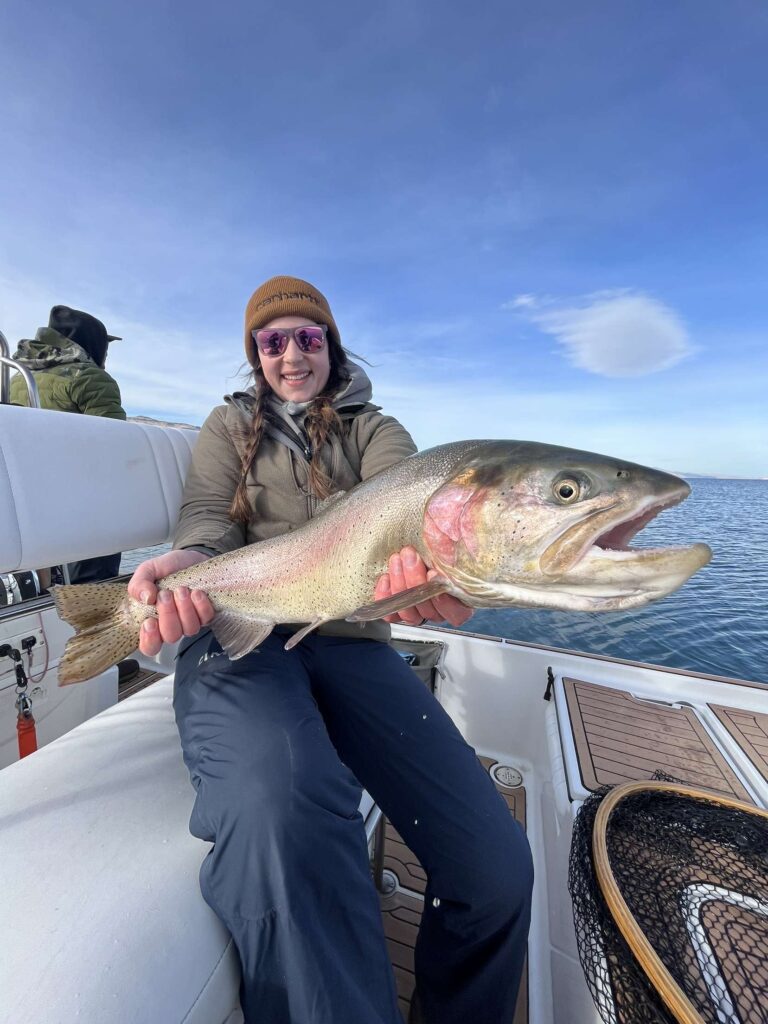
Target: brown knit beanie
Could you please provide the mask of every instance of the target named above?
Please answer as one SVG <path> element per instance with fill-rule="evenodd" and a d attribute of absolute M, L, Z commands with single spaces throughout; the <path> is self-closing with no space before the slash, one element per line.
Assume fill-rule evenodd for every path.
<path fill-rule="evenodd" d="M 269 279 L 254 292 L 247 304 L 245 314 L 245 333 L 244 340 L 247 359 L 253 365 L 256 361 L 255 345 L 251 332 L 262 327 L 274 319 L 285 316 L 304 316 L 308 319 L 328 326 L 328 336 L 340 346 L 340 336 L 327 300 L 321 292 L 306 281 L 288 276 L 277 276 Z"/>

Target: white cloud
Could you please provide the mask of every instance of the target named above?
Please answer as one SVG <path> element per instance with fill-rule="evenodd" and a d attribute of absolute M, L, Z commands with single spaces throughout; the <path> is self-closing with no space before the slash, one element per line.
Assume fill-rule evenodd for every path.
<path fill-rule="evenodd" d="M 532 309 L 538 305 L 538 301 L 535 295 L 529 294 L 520 294 L 512 300 L 502 303 L 501 308 L 505 310 Z"/>
<path fill-rule="evenodd" d="M 556 338 L 573 364 L 592 373 L 609 377 L 635 377 L 657 372 L 671 367 L 692 353 L 693 348 L 686 326 L 676 312 L 659 301 L 639 293 L 602 294 L 591 297 L 582 304 L 549 309 L 530 313 L 530 318 L 543 330 Z M 524 308 L 531 306 L 528 295 L 514 301 Z"/>

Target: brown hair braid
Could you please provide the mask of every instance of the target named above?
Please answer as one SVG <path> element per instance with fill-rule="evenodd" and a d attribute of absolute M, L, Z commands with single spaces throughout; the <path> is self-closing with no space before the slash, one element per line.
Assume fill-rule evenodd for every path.
<path fill-rule="evenodd" d="M 341 433 L 343 423 L 332 405 L 334 397 L 342 385 L 351 378 L 347 366 L 347 355 L 341 345 L 329 336 L 330 375 L 325 388 L 311 403 L 307 410 L 306 429 L 312 452 L 308 470 L 310 491 L 321 500 L 332 494 L 332 482 L 322 463 L 321 450 L 332 433 Z M 247 481 L 263 436 L 266 418 L 266 406 L 272 391 L 267 383 L 258 360 L 252 368 L 257 394 L 246 447 L 242 457 L 241 476 L 229 510 L 229 518 L 235 522 L 247 524 L 253 515 L 247 492 Z"/>

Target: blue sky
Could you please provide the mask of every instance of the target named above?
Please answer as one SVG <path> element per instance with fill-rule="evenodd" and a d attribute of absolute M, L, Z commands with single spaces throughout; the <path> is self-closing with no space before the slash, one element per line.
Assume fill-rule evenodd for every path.
<path fill-rule="evenodd" d="M 249 294 L 264 278 L 280 272 L 306 277 L 328 294 L 346 346 L 370 359 L 375 398 L 408 426 L 421 446 L 468 437 L 518 437 L 580 447 L 682 472 L 768 476 L 768 60 L 768 9 L 761 0 L 638 2 L 467 2 L 314 3 L 82 2 L 33 4 L 5 0 L 0 11 L 2 169 L 0 173 L 0 326 L 12 343 L 46 323 L 49 306 L 63 302 L 96 313 L 123 339 L 109 354 L 128 412 L 199 423 L 225 392 L 240 386 L 242 313 Z"/>

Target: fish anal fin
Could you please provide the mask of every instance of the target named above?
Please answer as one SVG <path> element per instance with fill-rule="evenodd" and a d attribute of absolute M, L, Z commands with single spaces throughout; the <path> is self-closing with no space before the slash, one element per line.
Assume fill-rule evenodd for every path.
<path fill-rule="evenodd" d="M 289 638 L 285 645 L 284 649 L 289 650 L 294 647 L 312 631 L 324 622 L 329 620 L 323 618 L 318 618 L 304 626 Z"/>
<path fill-rule="evenodd" d="M 241 612 L 225 611 L 219 611 L 211 623 L 211 627 L 216 638 L 231 660 L 236 660 L 245 656 L 262 643 L 270 634 L 274 628 L 275 622 L 245 616 Z"/>
<path fill-rule="evenodd" d="M 432 598 L 448 591 L 450 585 L 449 581 L 442 577 L 434 577 L 426 583 L 402 591 L 393 596 L 382 599 L 360 607 L 347 617 L 347 621 L 356 622 L 362 622 L 374 620 L 396 612 Z"/>

